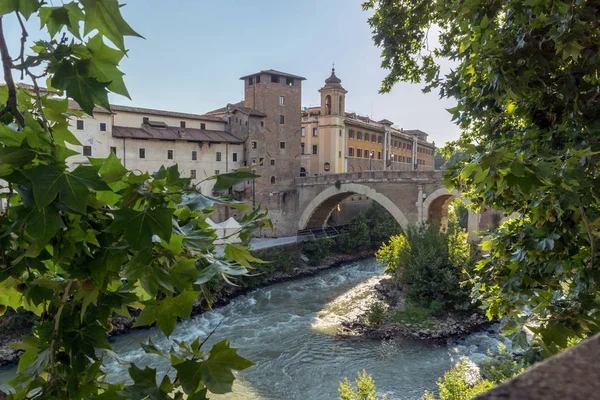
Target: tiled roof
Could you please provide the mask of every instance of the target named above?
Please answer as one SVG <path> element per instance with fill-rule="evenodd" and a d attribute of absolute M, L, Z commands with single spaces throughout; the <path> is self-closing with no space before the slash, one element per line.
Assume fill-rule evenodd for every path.
<path fill-rule="evenodd" d="M 236 110 L 251 116 L 258 116 L 265 117 L 265 114 L 255 109 L 243 106 L 244 102 L 243 101 L 234 104 L 230 103 L 224 107 L 214 110 L 208 112 L 205 114 L 221 114 Z"/>
<path fill-rule="evenodd" d="M 165 140 L 171 141 L 178 140 L 184 140 L 192 142 L 201 142 L 224 143 L 241 144 L 242 141 L 226 131 L 204 130 L 189 128 L 168 127 L 164 128 L 154 128 L 148 125 L 143 125 L 139 128 L 118 126 L 113 126 L 112 136 L 118 138 L 146 139 Z"/>
<path fill-rule="evenodd" d="M 251 74 L 244 76 L 241 77 L 242 80 L 249 77 L 260 74 L 270 74 L 282 76 L 301 80 L 306 80 L 306 78 L 299 76 L 279 71 L 271 69 L 267 70 L 262 70 L 256 73 Z"/>
<path fill-rule="evenodd" d="M 366 122 L 359 119 L 349 118 L 345 118 L 344 121 L 346 124 L 358 126 L 362 127 L 366 129 L 369 129 L 381 132 L 383 132 L 386 130 L 380 125 Z"/>
<path fill-rule="evenodd" d="M 225 122 L 220 118 L 212 116 L 206 115 L 186 113 L 171 111 L 152 109 L 137 107 L 118 105 L 111 105 L 111 109 L 113 113 L 118 112 L 127 112 L 167 117 L 181 118 L 204 121 Z M 69 100 L 69 107 L 74 110 L 81 110 L 81 108 L 75 101 Z M 109 111 L 101 107 L 94 107 L 94 113 L 110 113 Z"/>

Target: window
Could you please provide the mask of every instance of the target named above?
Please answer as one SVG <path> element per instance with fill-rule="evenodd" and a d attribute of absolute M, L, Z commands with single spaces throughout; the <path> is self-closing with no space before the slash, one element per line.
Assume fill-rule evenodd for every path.
<path fill-rule="evenodd" d="M 271 82 L 274 83 L 279 83 L 279 76 L 277 75 L 271 75 Z"/>
<path fill-rule="evenodd" d="M 238 160 L 238 154 L 234 152 L 233 154 L 232 152 L 232 160 L 233 162 L 237 162 Z"/>
<path fill-rule="evenodd" d="M 294 79 L 292 78 L 286 78 L 286 85 L 289 86 L 294 86 Z"/>
<path fill-rule="evenodd" d="M 317 145 L 313 145 L 312 148 L 312 154 L 314 155 L 318 154 L 318 147 Z"/>
<path fill-rule="evenodd" d="M 372 134 L 371 137 L 371 141 L 372 143 L 376 143 L 377 138 L 376 135 Z"/>
<path fill-rule="evenodd" d="M 100 131 L 104 132 L 107 131 L 107 127 L 106 123 L 100 123 Z"/>
<path fill-rule="evenodd" d="M 260 83 L 260 75 L 257 75 L 256 78 L 256 84 Z"/>
<path fill-rule="evenodd" d="M 369 140 L 369 133 L 365 132 L 364 135 L 364 139 L 367 143 Z"/>
<path fill-rule="evenodd" d="M 264 127 L 264 121 L 261 121 L 261 127 Z"/>
<path fill-rule="evenodd" d="M 83 155 L 86 156 L 91 156 L 92 154 L 92 150 L 91 146 L 83 146 Z"/>
<path fill-rule="evenodd" d="M 77 130 L 83 130 L 84 128 L 84 121 L 82 120 L 77 120 L 76 122 L 76 126 Z"/>
<path fill-rule="evenodd" d="M 117 153 L 117 148 L 115 147 L 110 147 L 110 152 L 116 155 Z"/>
<path fill-rule="evenodd" d="M 143 117 L 143 124 L 148 124 L 149 122 L 149 118 L 147 117 Z"/>
<path fill-rule="evenodd" d="M 251 162 L 252 165 L 255 165 L 256 163 L 256 159 L 252 159 Z"/>
<path fill-rule="evenodd" d="M 245 126 L 248 126 L 248 122 L 247 119 L 245 122 Z"/>
<path fill-rule="evenodd" d="M 270 183 L 273 184 L 277 183 L 276 182 L 276 179 L 273 175 L 270 179 Z"/>
<path fill-rule="evenodd" d="M 305 127 L 302 127 L 301 130 L 301 137 L 305 137 Z"/>
<path fill-rule="evenodd" d="M 362 132 L 358 131 L 360 132 L 357 132 L 357 140 L 362 140 Z"/>
<path fill-rule="evenodd" d="M 364 158 L 369 158 L 372 154 L 374 152 L 369 153 L 366 149 L 364 152 Z"/>
<path fill-rule="evenodd" d="M 384 137 L 380 136 L 378 138 L 378 143 L 381 144 L 383 143 L 383 138 Z"/>
<path fill-rule="evenodd" d="M 301 143 L 301 154 L 304 155 L 305 153 L 305 143 Z"/>
<path fill-rule="evenodd" d="M 318 128 L 313 128 L 313 132 L 312 133 L 313 137 L 317 137 L 318 135 Z"/>
<path fill-rule="evenodd" d="M 173 158 L 173 150 L 167 150 L 167 159 L 172 160 Z"/>
<path fill-rule="evenodd" d="M 339 130 L 339 137 L 342 137 L 342 130 Z"/>
<path fill-rule="evenodd" d="M 264 158 L 259 158 L 259 165 L 262 166 L 264 165 Z"/>
<path fill-rule="evenodd" d="M 280 149 L 285 149 L 285 142 L 280 142 Z"/>
<path fill-rule="evenodd" d="M 282 126 L 285 122 L 285 118 L 284 115 L 280 115 L 280 123 Z"/>
<path fill-rule="evenodd" d="M 190 170 L 190 176 L 192 179 L 196 179 L 196 170 Z"/>
<path fill-rule="evenodd" d="M 251 85 L 253 85 L 253 78 L 251 77 L 249 77 L 248 82 L 249 87 Z"/>
<path fill-rule="evenodd" d="M 221 152 L 216 152 L 216 161 L 220 161 L 222 160 L 222 156 Z"/>
<path fill-rule="evenodd" d="M 182 128 L 186 128 L 186 121 L 180 121 L 180 127 Z"/>
<path fill-rule="evenodd" d="M 349 133 L 349 138 L 354 139 L 354 130 L 350 130 Z"/>
<path fill-rule="evenodd" d="M 275 166 L 275 159 L 271 159 L 270 161 L 270 165 L 273 166 Z"/>
<path fill-rule="evenodd" d="M 357 149 L 357 156 L 358 158 L 362 158 L 362 149 Z"/>
<path fill-rule="evenodd" d="M 382 156 L 381 152 L 378 152 L 378 159 L 381 160 L 382 158 Z"/>
<path fill-rule="evenodd" d="M 146 156 L 145 149 L 146 148 L 139 148 L 139 158 L 141 159 L 145 159 L 145 154 Z"/>
<path fill-rule="evenodd" d="M 280 96 L 279 99 L 279 104 L 280 106 L 284 106 L 285 104 L 285 100 L 284 96 Z"/>
<path fill-rule="evenodd" d="M 191 154 L 191 159 L 195 161 L 196 159 L 197 161 L 197 151 L 192 151 Z"/>
<path fill-rule="evenodd" d="M 206 128 L 206 124 L 205 123 L 201 123 L 200 125 L 200 129 L 203 130 L 207 129 Z"/>
<path fill-rule="evenodd" d="M 348 153 L 349 156 L 352 157 L 354 156 L 354 150 L 353 148 L 349 148 Z"/>
<path fill-rule="evenodd" d="M 213 174 L 218 175 L 220 174 L 220 170 L 215 170 L 215 173 Z"/>
<path fill-rule="evenodd" d="M 324 165 L 324 171 L 330 171 L 330 163 L 328 162 L 327 161 Z"/>
<path fill-rule="evenodd" d="M 252 141 L 251 144 L 251 148 L 253 149 L 257 149 L 257 143 L 256 141 Z"/>
<path fill-rule="evenodd" d="M 338 158 L 341 158 L 342 156 L 342 151 L 339 151 L 338 154 Z"/>

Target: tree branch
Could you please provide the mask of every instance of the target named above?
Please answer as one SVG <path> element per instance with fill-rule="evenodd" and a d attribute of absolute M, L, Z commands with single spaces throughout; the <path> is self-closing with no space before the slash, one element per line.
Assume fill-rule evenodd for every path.
<path fill-rule="evenodd" d="M 15 61 L 20 60 L 22 64 L 23 63 L 25 62 L 24 55 L 26 40 L 27 42 L 28 33 L 25 27 L 19 12 L 15 11 L 18 20 L 21 27 L 22 32 L 21 39 L 21 44 L 20 53 L 19 57 L 14 60 Z M 21 81 L 24 77 L 24 72 L 25 71 L 21 70 Z"/>
<path fill-rule="evenodd" d="M 582 214 L 582 220 L 586 228 L 587 233 L 589 238 L 590 244 L 591 259 L 590 260 L 590 269 L 593 269 L 594 264 L 595 252 L 595 239 L 593 234 L 592 231 L 591 225 L 584 208 L 580 205 L 580 210 Z"/>
<path fill-rule="evenodd" d="M 8 98 L 6 108 L 10 111 L 17 121 L 20 126 L 24 128 L 24 118 L 17 106 L 17 98 L 16 87 L 12 75 L 13 63 L 9 53 L 4 34 L 2 17 L 0 17 L 0 51 L 5 81 L 8 88 Z"/>
<path fill-rule="evenodd" d="M 34 85 L 34 91 L 36 95 L 37 101 L 38 110 L 43 123 L 44 130 L 48 135 L 50 140 L 51 154 L 55 156 L 55 143 L 54 138 L 49 128 L 49 123 L 45 115 L 43 107 L 42 100 L 39 87 L 37 81 L 37 77 L 33 74 L 26 68 L 24 70 L 31 79 Z"/>
<path fill-rule="evenodd" d="M 68 283 L 63 294 L 61 302 L 57 312 L 54 317 L 54 326 L 52 334 L 52 337 L 49 349 L 49 363 L 51 370 L 51 374 L 50 378 L 49 383 L 52 383 L 56 378 L 56 368 L 55 364 L 54 355 L 56 343 L 59 333 L 60 319 L 66 303 L 68 299 L 70 290 L 74 281 L 72 278 Z"/>

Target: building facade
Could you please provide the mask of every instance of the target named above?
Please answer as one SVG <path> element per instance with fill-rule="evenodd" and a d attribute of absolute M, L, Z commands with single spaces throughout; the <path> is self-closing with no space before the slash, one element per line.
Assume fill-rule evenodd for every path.
<path fill-rule="evenodd" d="M 322 104 L 318 107 L 311 107 L 304 110 L 302 115 L 301 142 L 301 175 L 308 175 L 351 172 L 367 170 L 435 170 L 434 160 L 435 144 L 427 141 L 427 133 L 417 130 L 406 130 L 394 127 L 390 120 L 373 121 L 368 117 L 347 112 L 345 108 L 347 91 L 343 87 L 340 80 L 332 69 L 331 76 L 325 80 L 325 85 L 320 90 Z"/>

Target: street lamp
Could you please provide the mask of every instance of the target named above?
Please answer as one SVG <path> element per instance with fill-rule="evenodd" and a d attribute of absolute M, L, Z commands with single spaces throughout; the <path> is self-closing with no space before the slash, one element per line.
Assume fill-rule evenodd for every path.
<path fill-rule="evenodd" d="M 374 151 L 371 151 L 370 154 L 370 170 L 372 170 L 372 162 L 374 155 Z"/>
<path fill-rule="evenodd" d="M 394 155 L 392 152 L 391 157 L 391 170 L 393 170 L 394 164 Z"/>

